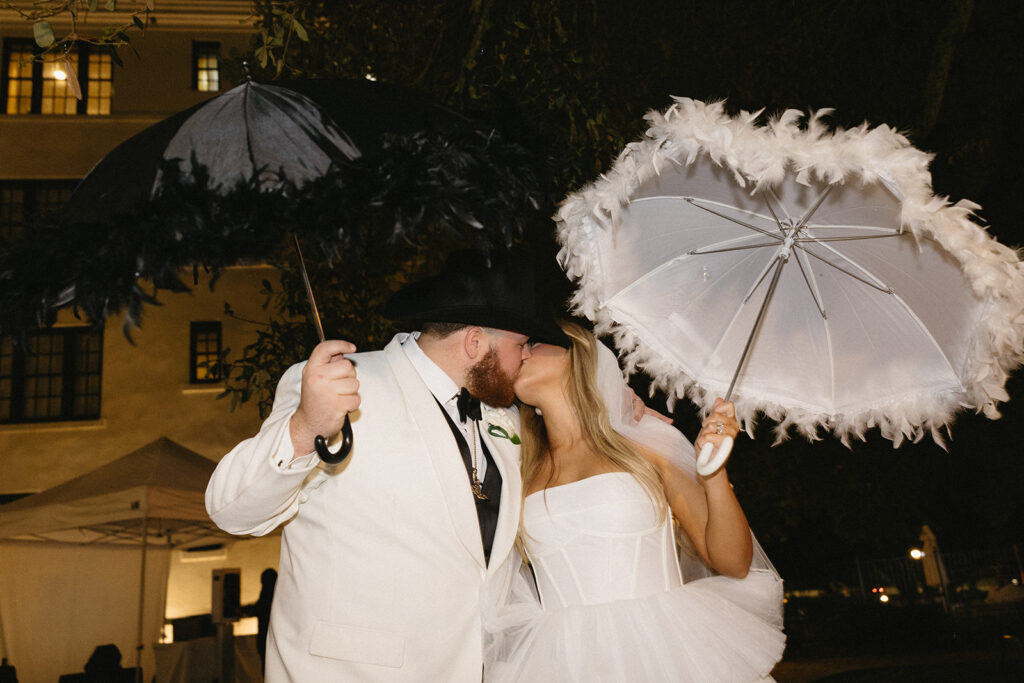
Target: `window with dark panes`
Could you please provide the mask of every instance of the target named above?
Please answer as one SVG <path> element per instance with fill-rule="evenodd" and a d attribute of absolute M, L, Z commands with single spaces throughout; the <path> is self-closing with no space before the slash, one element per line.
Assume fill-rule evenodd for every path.
<path fill-rule="evenodd" d="M 73 115 L 78 114 L 105 115 L 110 113 L 113 90 L 113 68 L 111 54 L 83 42 L 65 54 L 42 54 L 31 39 L 5 39 L 3 47 L 2 79 L 0 83 L 0 99 L 4 103 L 0 111 L 7 114 Z M 75 72 L 82 92 L 82 100 L 75 98 L 70 81 L 69 67 Z"/>
<path fill-rule="evenodd" d="M 23 228 L 27 221 L 58 210 L 67 202 L 79 180 L 36 181 L 32 180 L 0 181 L 0 243 L 9 240 Z"/>
<path fill-rule="evenodd" d="M 219 66 L 220 44 L 215 42 L 204 42 L 194 41 L 192 55 L 192 88 L 202 92 L 216 92 L 220 90 L 219 79 Z"/>
<path fill-rule="evenodd" d="M 0 423 L 19 423 L 97 419 L 100 415 L 102 368 L 102 334 L 85 327 L 58 328 L 27 335 L 25 346 L 15 345 L 10 338 L 0 339 Z"/>
<path fill-rule="evenodd" d="M 214 383 L 222 380 L 216 364 L 220 359 L 221 355 L 222 333 L 220 321 L 193 321 L 190 325 L 190 383 Z"/>

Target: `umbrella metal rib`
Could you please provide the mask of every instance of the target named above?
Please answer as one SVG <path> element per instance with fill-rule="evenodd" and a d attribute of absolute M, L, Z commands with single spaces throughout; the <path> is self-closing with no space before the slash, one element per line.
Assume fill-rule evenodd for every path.
<path fill-rule="evenodd" d="M 806 226 L 807 222 L 822 204 L 835 186 L 829 184 L 826 188 L 798 222 L 795 227 L 795 230 L 798 231 Z M 779 199 L 773 190 L 769 189 L 769 193 L 775 200 L 781 204 Z M 771 211 L 771 203 L 766 201 L 770 209 Z"/>
<path fill-rule="evenodd" d="M 862 283 L 886 294 L 894 294 L 894 290 L 890 287 L 884 285 L 881 280 L 875 278 L 876 282 L 872 282 L 849 271 L 827 260 L 804 247 L 799 247 L 799 250 L 815 258 L 834 269 Z M 840 258 L 859 268 L 867 275 L 873 277 L 868 270 L 850 259 L 840 252 L 822 243 L 823 248 L 827 249 Z"/>
<path fill-rule="evenodd" d="M 749 335 L 724 399 L 727 402 L 731 400 L 732 393 L 741 371 L 751 348 L 757 332 L 763 319 L 778 283 L 783 268 L 787 260 L 777 256 L 775 263 L 775 271 L 756 319 L 752 328 L 751 334 Z"/>
<path fill-rule="evenodd" d="M 781 238 L 777 235 L 767 230 L 760 228 L 718 211 L 698 202 L 713 203 L 707 200 L 701 200 L 691 197 L 684 197 L 683 200 L 696 207 L 737 224 L 781 242 Z M 775 218 L 777 224 L 781 225 L 777 218 Z"/>
<path fill-rule="evenodd" d="M 793 226 L 790 219 L 781 220 L 772 205 L 769 196 L 781 207 L 782 203 L 774 192 L 770 188 L 765 196 L 765 203 L 781 234 L 777 235 L 703 205 L 693 198 L 685 198 L 690 204 L 741 226 L 773 238 L 780 247 L 773 260 L 766 266 L 744 298 L 744 304 L 750 299 L 774 265 L 774 272 L 750 333 L 747 339 L 724 398 L 725 401 L 730 401 L 738 378 L 749 355 L 752 346 L 778 284 L 783 269 L 788 260 L 795 245 L 797 250 L 820 258 L 802 246 L 796 246 L 795 237 L 803 231 L 811 217 L 822 204 L 833 187 L 829 185 Z M 798 255 L 797 261 L 809 291 L 823 319 L 827 320 L 824 306 L 818 295 L 818 289 L 805 270 Z M 829 264 L 856 279 L 861 279 L 839 267 Z"/>
<path fill-rule="evenodd" d="M 880 226 L 844 225 L 808 225 L 810 219 L 827 197 L 833 186 L 828 186 L 795 223 L 790 218 L 780 219 L 771 199 L 782 208 L 784 204 L 770 188 L 765 194 L 765 205 L 780 232 L 774 233 L 708 206 L 709 202 L 691 197 L 683 198 L 691 205 L 756 233 L 770 237 L 774 242 L 732 246 L 712 246 L 708 248 L 691 250 L 687 255 L 700 255 L 748 250 L 771 247 L 779 249 L 777 253 L 758 275 L 742 300 L 745 305 L 774 269 L 771 280 L 734 372 L 724 399 L 729 401 L 775 291 L 783 269 L 792 253 L 797 253 L 797 263 L 808 291 L 814 301 L 826 328 L 830 357 L 832 352 L 826 311 L 815 276 L 809 262 L 805 265 L 803 261 L 810 257 L 865 285 L 890 296 L 904 308 L 931 342 L 942 358 L 952 371 L 952 364 L 929 329 L 893 289 L 864 266 L 827 243 L 897 237 L 905 235 L 904 231 Z M 881 234 L 820 237 L 808 231 L 829 229 L 878 230 Z M 816 243 L 836 258 L 850 265 L 846 267 L 828 259 L 808 248 L 811 243 Z"/>
<path fill-rule="evenodd" d="M 747 250 L 777 246 L 778 242 L 774 243 L 760 243 L 748 245 L 732 247 L 727 247 L 708 249 L 695 249 L 688 252 L 688 255 L 701 255 L 726 252 Z"/>
<path fill-rule="evenodd" d="M 801 255 L 805 260 L 807 255 L 804 249 L 798 249 L 796 262 L 807 286 L 814 300 L 820 314 L 822 318 L 827 320 L 827 315 L 816 280 L 812 278 L 813 271 L 810 270 L 809 262 L 805 268 Z"/>
<path fill-rule="evenodd" d="M 898 237 L 904 234 L 902 231 L 893 231 L 889 234 L 836 237 L 799 237 L 794 240 L 797 243 L 806 243 L 813 242 L 817 243 L 879 239 Z M 864 229 L 864 226 L 807 226 L 810 228 L 835 227 L 847 227 L 857 229 Z"/>
<path fill-rule="evenodd" d="M 932 344 L 939 356 L 954 376 L 958 376 L 954 365 L 933 334 L 916 313 L 896 292 L 881 279 L 875 276 L 870 270 L 859 263 L 851 259 L 845 254 L 826 244 L 820 244 L 823 248 L 863 272 L 867 276 L 863 278 L 829 261 L 805 247 L 799 247 L 799 251 L 811 256 L 852 278 L 889 296 L 903 309 Z M 894 237 L 906 235 L 901 229 L 889 235 L 865 236 L 859 238 L 866 238 Z M 827 241 L 844 241 L 845 238 L 832 238 Z M 816 239 L 812 236 L 810 240 L 817 242 L 826 241 Z M 857 235 L 845 239 L 858 239 Z M 875 282 L 868 281 L 867 277 L 872 278 Z"/>

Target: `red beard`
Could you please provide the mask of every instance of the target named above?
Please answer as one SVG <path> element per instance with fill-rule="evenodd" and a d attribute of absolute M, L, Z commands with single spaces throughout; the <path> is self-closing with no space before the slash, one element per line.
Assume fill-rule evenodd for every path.
<path fill-rule="evenodd" d="M 467 376 L 467 388 L 472 395 L 479 399 L 485 404 L 496 407 L 510 407 L 514 401 L 515 395 L 513 386 L 514 378 L 509 376 L 500 365 L 497 352 L 491 347 L 481 360 L 469 369 Z"/>

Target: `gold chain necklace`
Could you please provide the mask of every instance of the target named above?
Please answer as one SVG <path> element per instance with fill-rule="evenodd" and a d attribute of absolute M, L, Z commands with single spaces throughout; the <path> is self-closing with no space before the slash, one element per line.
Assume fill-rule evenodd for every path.
<path fill-rule="evenodd" d="M 482 483 L 478 476 L 478 448 L 477 444 L 479 439 L 478 421 L 472 420 L 473 427 L 471 431 L 472 443 L 473 441 L 472 450 L 473 454 L 472 459 L 472 479 L 471 488 L 474 496 L 480 500 L 488 500 L 488 496 L 482 492 Z"/>

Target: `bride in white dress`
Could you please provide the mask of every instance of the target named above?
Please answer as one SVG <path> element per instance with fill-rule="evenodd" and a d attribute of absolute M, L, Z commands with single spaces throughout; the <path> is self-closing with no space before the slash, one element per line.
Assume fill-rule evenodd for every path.
<path fill-rule="evenodd" d="M 649 416 L 636 423 L 632 417 L 632 392 L 625 384 L 612 353 L 578 324 L 563 324 L 573 343 L 571 348 L 534 344 L 516 382 L 516 392 L 522 404 L 524 502 L 519 553 L 513 553 L 483 594 L 486 632 L 485 681 L 765 681 L 783 653 L 781 581 L 755 541 L 723 468 L 708 478 L 696 476 L 693 446 L 671 426 Z M 732 404 L 718 402 L 697 437 L 697 447 L 739 432 Z"/>

